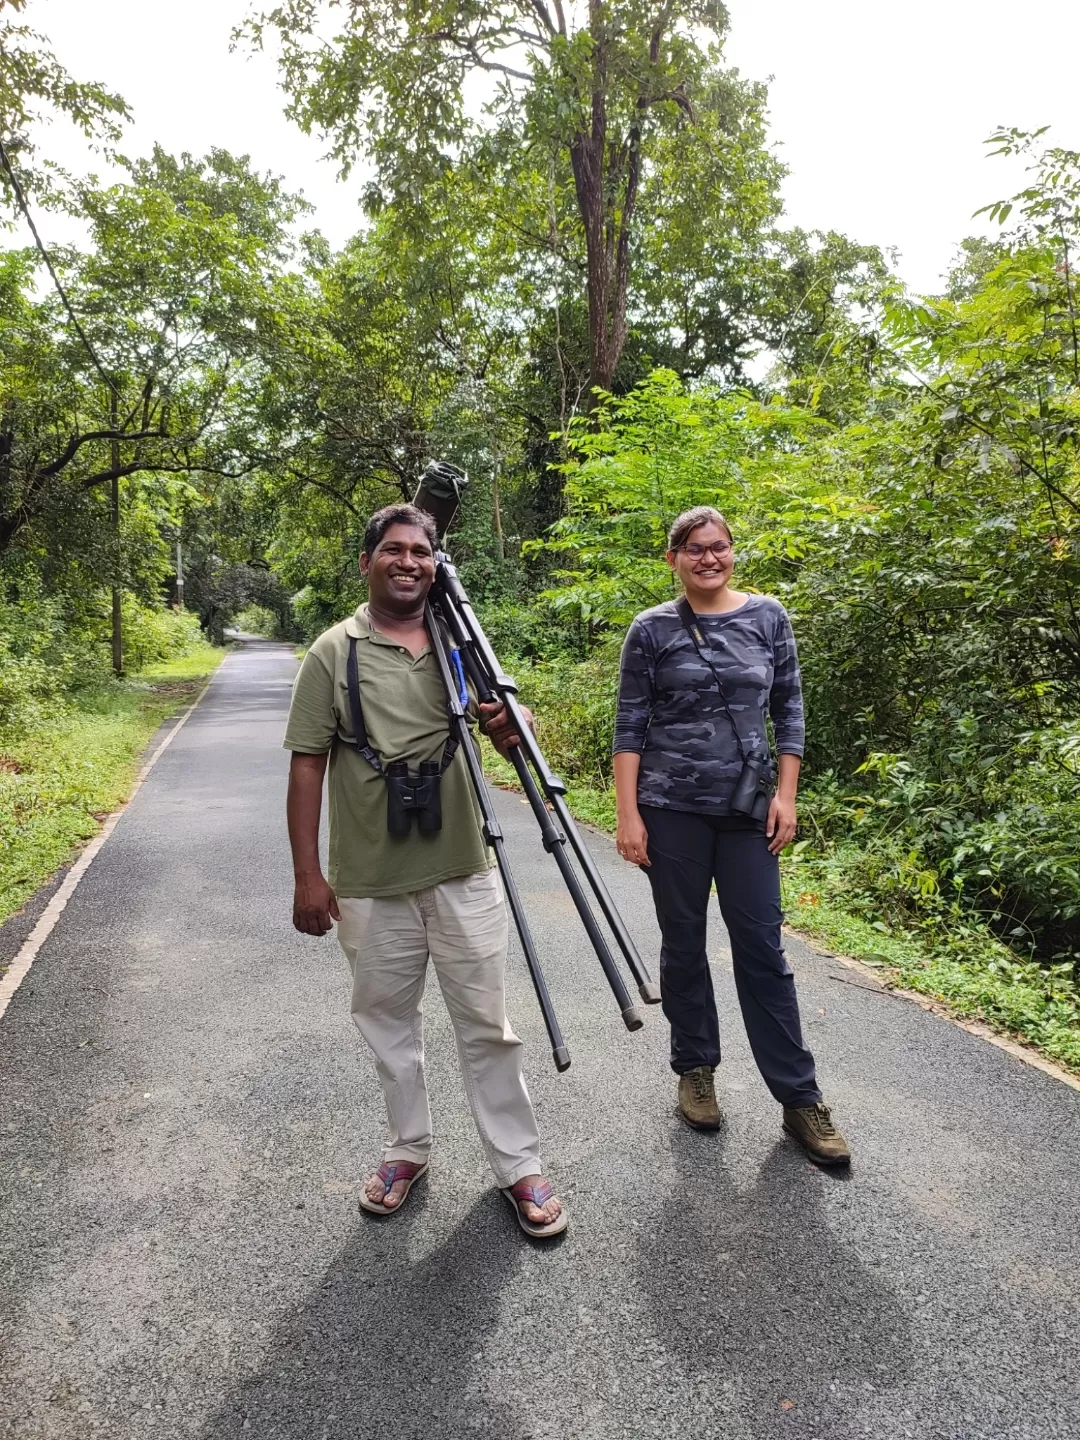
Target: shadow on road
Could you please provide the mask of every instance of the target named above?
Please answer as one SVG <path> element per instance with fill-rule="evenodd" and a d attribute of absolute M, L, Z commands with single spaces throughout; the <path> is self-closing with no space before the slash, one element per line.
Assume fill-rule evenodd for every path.
<path fill-rule="evenodd" d="M 482 1415 L 474 1409 L 479 1353 L 499 1322 L 501 1293 L 523 1255 L 518 1236 L 506 1226 L 501 1197 L 485 1194 L 439 1248 L 411 1265 L 405 1257 L 422 1234 L 426 1194 L 412 1197 L 409 1211 L 391 1220 L 360 1218 L 355 1232 L 310 1299 L 277 1332 L 266 1355 L 263 1372 L 250 1378 L 204 1427 L 201 1440 L 251 1436 L 277 1440 L 341 1440 L 345 1437 L 387 1436 L 389 1440 L 447 1440 L 464 1434 L 526 1440 L 500 1396 L 486 1394 Z"/>
<path fill-rule="evenodd" d="M 862 1433 L 859 1417 L 904 1383 L 911 1370 L 911 1333 L 899 1301 L 830 1230 L 825 1187 L 857 1183 L 857 1177 L 817 1172 L 790 1143 L 780 1140 L 770 1152 L 752 1184 L 736 1185 L 738 1157 L 724 1153 L 724 1138 L 692 1135 L 680 1126 L 670 1138 L 679 1172 L 679 1183 L 662 1209 L 659 1229 L 642 1243 L 643 1288 L 651 1294 L 657 1332 L 676 1370 L 719 1396 L 723 1390 L 754 1440 L 826 1436 L 831 1440 Z"/>

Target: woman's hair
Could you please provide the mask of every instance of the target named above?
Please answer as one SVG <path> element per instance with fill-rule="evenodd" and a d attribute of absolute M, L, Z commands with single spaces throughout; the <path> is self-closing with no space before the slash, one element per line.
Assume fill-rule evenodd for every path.
<path fill-rule="evenodd" d="M 363 543 L 363 553 L 371 556 L 384 537 L 387 530 L 394 524 L 403 524 L 420 529 L 429 541 L 433 552 L 439 548 L 434 520 L 428 513 L 411 504 L 399 503 L 385 507 L 372 515 L 367 523 Z"/>
<path fill-rule="evenodd" d="M 733 543 L 732 531 L 724 516 L 713 506 L 701 505 L 682 512 L 674 521 L 668 534 L 668 549 L 673 551 L 684 545 L 692 532 L 697 528 L 712 522 L 727 532 L 729 540 Z"/>

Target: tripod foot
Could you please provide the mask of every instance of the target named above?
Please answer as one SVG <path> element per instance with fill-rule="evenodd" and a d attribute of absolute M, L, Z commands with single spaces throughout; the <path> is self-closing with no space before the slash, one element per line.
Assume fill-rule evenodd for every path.
<path fill-rule="evenodd" d="M 643 1001 L 647 1004 L 656 1004 L 661 1003 L 661 993 L 659 985 L 655 982 L 651 981 L 644 981 L 638 987 L 639 993 Z"/>
<path fill-rule="evenodd" d="M 553 1050 L 553 1056 L 556 1069 L 560 1073 L 565 1072 L 570 1066 L 571 1060 L 568 1048 L 564 1046 L 560 1046 Z"/>
<path fill-rule="evenodd" d="M 642 1018 L 635 1007 L 630 1006 L 621 1012 L 624 1023 L 628 1030 L 633 1031 L 640 1029 L 644 1023 Z"/>

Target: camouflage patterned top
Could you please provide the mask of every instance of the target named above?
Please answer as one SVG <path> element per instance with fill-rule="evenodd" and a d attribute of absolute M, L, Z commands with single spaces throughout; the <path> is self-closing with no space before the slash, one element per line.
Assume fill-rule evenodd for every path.
<path fill-rule="evenodd" d="M 639 752 L 641 757 L 638 787 L 638 804 L 717 815 L 729 815 L 729 802 L 743 764 L 712 673 L 697 652 L 672 600 L 639 614 L 630 626 L 622 651 L 614 752 Z M 769 597 L 753 595 L 737 610 L 724 614 L 696 616 L 746 751 L 767 744 L 766 711 L 772 718 L 777 752 L 802 755 L 804 738 L 803 704 L 796 646 L 789 618 L 781 603 Z"/>

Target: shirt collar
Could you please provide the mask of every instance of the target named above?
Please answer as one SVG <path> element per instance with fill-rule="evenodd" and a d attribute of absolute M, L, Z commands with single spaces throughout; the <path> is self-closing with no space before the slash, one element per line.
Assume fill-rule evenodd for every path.
<path fill-rule="evenodd" d="M 370 621 L 366 601 L 358 606 L 354 614 L 346 619 L 344 623 L 346 635 L 359 640 L 367 640 L 377 645 L 386 645 L 396 649 L 400 648 L 397 642 L 376 631 Z M 430 644 L 415 658 L 421 658 L 430 652 Z"/>
<path fill-rule="evenodd" d="M 362 603 L 351 616 L 346 619 L 344 623 L 346 633 L 349 637 L 357 639 L 371 639 L 372 632 L 367 615 L 367 603 Z"/>

